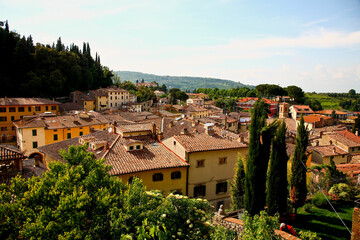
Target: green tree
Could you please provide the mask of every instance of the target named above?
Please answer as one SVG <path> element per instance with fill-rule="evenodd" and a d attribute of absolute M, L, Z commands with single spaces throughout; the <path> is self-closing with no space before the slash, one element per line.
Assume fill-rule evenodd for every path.
<path fill-rule="evenodd" d="M 304 103 L 305 101 L 305 96 L 303 91 L 300 87 L 292 85 L 287 87 L 286 90 L 291 98 L 294 98 L 294 101 L 298 103 Z"/>
<path fill-rule="evenodd" d="M 307 152 L 309 134 L 307 129 L 304 124 L 303 116 L 301 116 L 300 123 L 297 128 L 297 132 L 296 143 L 292 161 L 292 169 L 290 189 L 290 197 L 293 203 L 295 209 L 295 213 L 297 212 L 297 208 L 302 206 L 305 202 L 306 196 L 307 196 L 306 175 L 307 169 L 306 165 L 307 157 L 306 150 Z"/>
<path fill-rule="evenodd" d="M 357 130 L 359 134 L 360 130 L 360 116 L 359 116 L 355 119 L 355 123 L 353 127 L 352 132 L 355 134 Z"/>
<path fill-rule="evenodd" d="M 244 195 L 245 191 L 244 187 L 245 175 L 245 171 L 243 161 L 241 157 L 238 157 L 238 158 L 235 170 L 234 183 L 230 182 L 230 194 L 232 201 L 232 208 L 233 210 L 237 210 L 243 208 L 244 204 Z"/>
<path fill-rule="evenodd" d="M 253 109 L 252 109 L 250 130 L 249 151 L 246 167 L 245 184 L 245 200 L 244 202 L 245 208 L 251 216 L 257 214 L 265 207 L 266 195 L 265 191 L 266 187 L 266 177 L 270 153 L 270 148 L 273 135 L 278 125 L 277 120 L 268 125 L 266 124 L 266 120 L 268 112 L 268 105 L 264 103 L 264 101 L 260 99 L 255 104 Z"/>
<path fill-rule="evenodd" d="M 244 225 L 244 230 L 240 235 L 239 239 L 246 240 L 274 240 L 278 239 L 279 240 L 284 239 L 280 236 L 275 234 L 275 229 L 279 228 L 278 227 L 279 217 L 278 215 L 273 216 L 269 216 L 265 211 L 262 211 L 257 215 L 252 216 L 245 212 L 243 219 Z"/>
<path fill-rule="evenodd" d="M 350 89 L 348 93 L 349 97 L 354 97 L 356 95 L 356 91 L 354 89 Z"/>
<path fill-rule="evenodd" d="M 286 131 L 286 123 L 283 121 L 280 125 L 273 140 L 272 145 L 272 149 L 270 161 L 270 165 L 267 182 L 267 196 L 266 200 L 269 214 L 273 215 L 276 213 L 283 215 L 287 213 L 288 182 L 287 181 L 287 165 L 288 157 L 286 149 L 286 143 L 285 139 Z"/>

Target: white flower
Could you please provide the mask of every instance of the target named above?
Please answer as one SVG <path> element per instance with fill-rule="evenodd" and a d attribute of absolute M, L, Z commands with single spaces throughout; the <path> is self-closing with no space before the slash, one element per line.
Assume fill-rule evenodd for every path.
<path fill-rule="evenodd" d="M 161 217 L 164 218 L 166 217 L 166 214 L 162 214 Z"/>
<path fill-rule="evenodd" d="M 188 225 L 190 222 L 189 218 L 186 222 Z"/>

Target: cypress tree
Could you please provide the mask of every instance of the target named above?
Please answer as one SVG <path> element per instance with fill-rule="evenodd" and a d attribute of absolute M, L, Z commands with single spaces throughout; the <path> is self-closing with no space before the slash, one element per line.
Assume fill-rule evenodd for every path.
<path fill-rule="evenodd" d="M 275 213 L 286 214 L 287 210 L 288 183 L 287 180 L 287 166 L 288 156 L 286 150 L 286 143 L 285 138 L 286 130 L 286 126 L 285 122 L 282 122 L 279 127 L 273 140 L 272 144 L 272 148 L 270 162 L 270 167 L 268 175 L 267 184 L 267 196 L 266 201 L 269 215 L 274 215 Z"/>
<path fill-rule="evenodd" d="M 303 116 L 301 116 L 300 124 L 297 128 L 297 135 L 295 148 L 292 163 L 292 173 L 291 180 L 290 197 L 293 203 L 295 209 L 295 213 L 297 212 L 297 208 L 302 206 L 305 202 L 307 194 L 306 177 L 306 173 L 307 169 L 306 164 L 307 157 L 306 152 L 308 144 L 308 133 L 307 129 L 304 124 Z"/>
<path fill-rule="evenodd" d="M 232 201 L 232 208 L 233 210 L 237 210 L 243 207 L 244 205 L 244 199 L 243 199 L 245 191 L 244 187 L 245 175 L 245 171 L 243 162 L 241 158 L 242 157 L 239 157 L 237 162 L 234 179 L 234 183 L 230 182 L 230 194 Z"/>
<path fill-rule="evenodd" d="M 268 105 L 262 100 L 258 100 L 255 104 L 252 110 L 250 130 L 249 153 L 246 165 L 245 184 L 245 193 L 244 204 L 245 208 L 251 216 L 259 213 L 264 208 L 266 200 L 266 195 L 265 191 L 266 187 L 266 177 L 269 159 L 271 142 L 274 133 L 279 123 L 275 121 L 268 125 L 266 123 L 266 119 L 268 111 Z"/>

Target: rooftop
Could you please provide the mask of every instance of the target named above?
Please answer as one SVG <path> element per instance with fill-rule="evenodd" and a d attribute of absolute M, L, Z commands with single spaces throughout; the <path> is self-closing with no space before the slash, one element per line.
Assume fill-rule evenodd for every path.
<path fill-rule="evenodd" d="M 14 106 L 33 105 L 58 105 L 61 103 L 57 102 L 43 98 L 0 98 L 0 106 Z"/>

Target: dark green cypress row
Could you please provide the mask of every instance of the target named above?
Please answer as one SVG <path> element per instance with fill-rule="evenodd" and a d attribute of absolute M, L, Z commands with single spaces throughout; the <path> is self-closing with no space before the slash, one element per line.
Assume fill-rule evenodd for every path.
<path fill-rule="evenodd" d="M 307 157 L 306 152 L 308 144 L 308 133 L 307 129 L 304 124 L 303 116 L 301 116 L 300 124 L 297 128 L 297 133 L 296 144 L 293 157 L 292 164 L 291 189 L 290 187 L 290 197 L 293 203 L 295 210 L 295 214 L 298 207 L 301 207 L 305 202 L 307 194 L 306 177 L 306 170 L 307 172 L 306 163 Z"/>
<path fill-rule="evenodd" d="M 274 132 L 279 124 L 276 120 L 267 126 L 266 121 L 268 106 L 261 99 L 256 102 L 252 111 L 252 116 L 250 128 L 249 152 L 246 165 L 245 186 L 245 195 L 244 204 L 245 208 L 251 216 L 257 214 L 264 209 L 266 199 L 266 195 L 265 191 L 266 187 L 266 177 L 269 159 L 271 142 Z"/>
<path fill-rule="evenodd" d="M 245 175 L 245 171 L 243 162 L 241 158 L 242 157 L 239 157 L 237 162 L 236 171 L 235 169 L 234 183 L 230 183 L 230 193 L 232 201 L 232 208 L 233 210 L 237 210 L 243 208 L 244 204 L 244 198 L 243 200 L 245 190 L 244 187 Z"/>
<path fill-rule="evenodd" d="M 267 196 L 266 201 L 269 215 L 273 215 L 278 212 L 282 215 L 287 213 L 287 208 L 288 185 L 287 176 L 287 166 L 288 156 L 286 150 L 286 143 L 285 138 L 286 130 L 286 126 L 285 122 L 282 122 L 279 127 L 273 140 L 272 144 L 272 148 L 270 162 L 270 167 L 268 175 L 267 184 Z"/>

